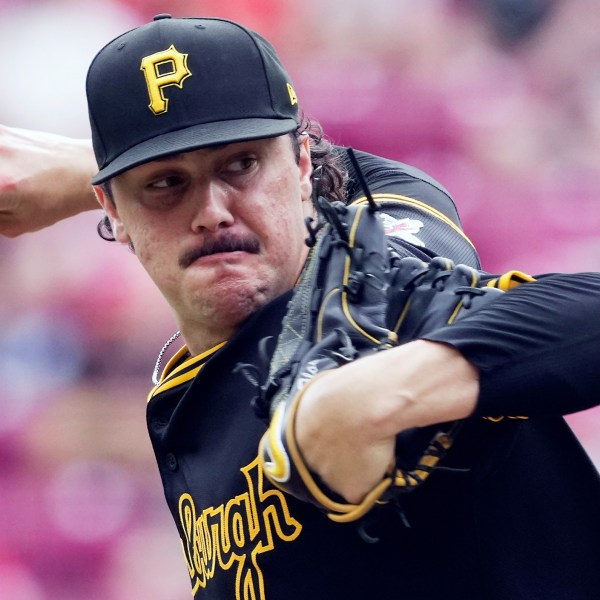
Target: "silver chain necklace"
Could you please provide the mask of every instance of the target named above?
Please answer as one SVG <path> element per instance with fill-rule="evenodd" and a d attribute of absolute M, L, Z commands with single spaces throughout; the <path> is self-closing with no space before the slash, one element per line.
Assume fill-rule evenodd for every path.
<path fill-rule="evenodd" d="M 167 350 L 176 339 L 182 334 L 178 331 L 172 335 L 164 345 L 159 354 L 156 361 L 152 377 L 152 381 L 154 385 L 158 385 L 160 381 L 159 379 L 161 368 L 163 358 Z"/>

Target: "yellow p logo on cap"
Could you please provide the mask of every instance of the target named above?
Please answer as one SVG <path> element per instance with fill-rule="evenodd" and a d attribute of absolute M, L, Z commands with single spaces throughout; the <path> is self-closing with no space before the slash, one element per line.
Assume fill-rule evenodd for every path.
<path fill-rule="evenodd" d="M 175 86 L 182 88 L 184 79 L 192 75 L 187 66 L 187 60 L 188 54 L 182 54 L 172 45 L 167 49 L 142 58 L 140 69 L 143 71 L 146 80 L 150 101 L 149 108 L 156 115 L 167 113 L 169 100 L 164 97 L 164 87 Z"/>

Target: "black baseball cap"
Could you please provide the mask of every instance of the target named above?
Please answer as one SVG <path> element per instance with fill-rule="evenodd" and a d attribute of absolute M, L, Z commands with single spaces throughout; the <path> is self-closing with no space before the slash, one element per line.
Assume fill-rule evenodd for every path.
<path fill-rule="evenodd" d="M 128 169 L 158 158 L 209 146 L 282 135 L 296 129 L 299 121 L 297 99 L 291 80 L 270 43 L 258 34 L 232 21 L 214 18 L 173 18 L 169 15 L 157 15 L 153 21 L 121 35 L 102 48 L 92 62 L 87 75 L 86 88 L 93 145 L 99 170 L 92 183 L 101 183 Z"/>

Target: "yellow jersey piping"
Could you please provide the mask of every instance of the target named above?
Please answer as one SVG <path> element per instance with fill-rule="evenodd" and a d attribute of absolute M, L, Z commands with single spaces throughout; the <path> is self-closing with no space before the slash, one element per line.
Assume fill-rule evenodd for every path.
<path fill-rule="evenodd" d="M 150 392 L 147 399 L 149 401 L 158 394 L 189 381 L 194 378 L 205 365 L 206 359 L 223 347 L 228 342 L 224 341 L 204 352 L 196 356 L 192 357 L 175 367 L 175 366 L 188 351 L 187 346 L 183 346 L 169 361 L 165 367 L 162 374 L 158 385 L 153 388 Z"/>

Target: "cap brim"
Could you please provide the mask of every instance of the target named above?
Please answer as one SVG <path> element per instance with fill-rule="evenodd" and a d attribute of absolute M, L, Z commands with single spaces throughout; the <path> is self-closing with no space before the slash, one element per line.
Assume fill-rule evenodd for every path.
<path fill-rule="evenodd" d="M 145 141 L 131 148 L 113 160 L 93 177 L 91 184 L 100 184 L 117 175 L 132 168 L 156 159 L 205 147 L 279 136 L 295 130 L 299 124 L 293 119 L 276 119 L 249 118 L 229 121 L 196 125 L 191 127 L 170 132 Z"/>

